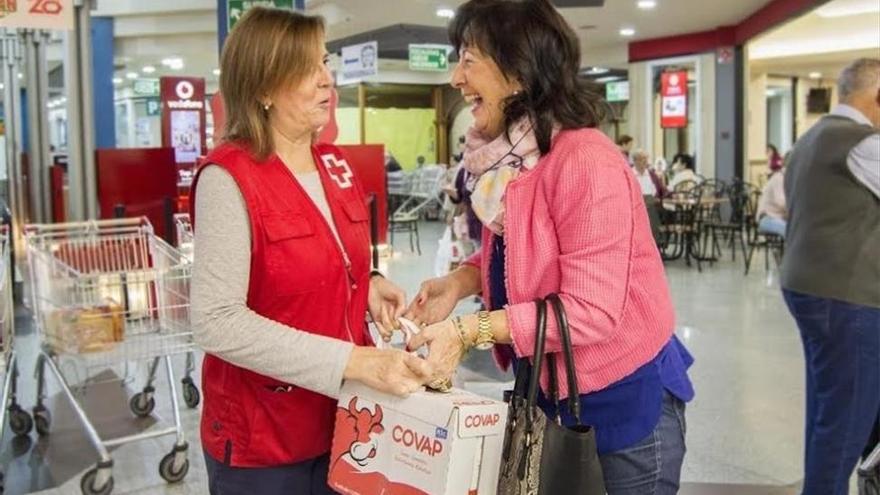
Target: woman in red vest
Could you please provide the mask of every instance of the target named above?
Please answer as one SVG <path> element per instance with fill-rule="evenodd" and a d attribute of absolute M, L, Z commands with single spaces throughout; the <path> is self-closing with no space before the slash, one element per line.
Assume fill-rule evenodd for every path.
<path fill-rule="evenodd" d="M 222 52 L 220 87 L 228 117 L 224 142 L 211 152 L 193 184 L 191 211 L 196 228 L 192 294 L 194 338 L 205 350 L 202 382 L 204 397 L 201 431 L 211 494 L 255 494 L 332 493 L 326 482 L 337 395 L 343 380 L 356 380 L 388 393 L 405 395 L 419 388 L 433 374 L 425 361 L 400 351 L 375 349 L 364 324 L 367 310 L 381 326 L 390 327 L 404 309 L 405 297 L 400 289 L 370 269 L 368 214 L 364 194 L 348 163 L 333 145 L 313 145 L 315 135 L 329 120 L 333 80 L 327 65 L 323 19 L 282 10 L 253 8 L 236 24 Z"/>

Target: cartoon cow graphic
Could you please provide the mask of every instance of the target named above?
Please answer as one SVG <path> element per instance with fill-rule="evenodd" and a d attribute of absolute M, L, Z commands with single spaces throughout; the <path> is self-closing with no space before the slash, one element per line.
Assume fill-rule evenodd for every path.
<path fill-rule="evenodd" d="M 427 495 L 427 493 L 407 485 L 390 481 L 385 475 L 379 472 L 364 472 L 370 469 L 371 462 L 378 454 L 378 436 L 386 431 L 382 423 L 384 416 L 381 406 L 376 404 L 373 412 L 366 407 L 357 409 L 357 397 L 352 397 L 347 407 L 337 407 L 336 426 L 333 443 L 333 454 L 329 477 L 331 486 L 341 492 L 348 494 Z"/>

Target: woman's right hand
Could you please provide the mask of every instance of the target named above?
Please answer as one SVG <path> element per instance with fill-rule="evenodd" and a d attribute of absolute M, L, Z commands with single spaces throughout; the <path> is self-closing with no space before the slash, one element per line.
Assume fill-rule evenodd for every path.
<path fill-rule="evenodd" d="M 433 368 L 427 361 L 420 357 L 395 349 L 381 349 L 370 347 L 355 347 L 352 352 L 343 375 L 344 379 L 358 381 L 376 390 L 398 396 L 404 397 L 420 389 L 423 385 L 431 380 L 434 373 Z"/>
<path fill-rule="evenodd" d="M 427 280 L 422 283 L 419 292 L 405 312 L 404 317 L 421 326 L 429 325 L 445 319 L 451 314 L 459 300 L 459 294 L 454 280 L 447 276 Z"/>

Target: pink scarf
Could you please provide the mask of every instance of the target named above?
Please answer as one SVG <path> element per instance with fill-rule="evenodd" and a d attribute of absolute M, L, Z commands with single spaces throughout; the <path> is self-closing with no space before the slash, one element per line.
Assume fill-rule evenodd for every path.
<path fill-rule="evenodd" d="M 497 235 L 504 235 L 504 198 L 507 186 L 512 181 L 524 170 L 532 170 L 540 158 L 540 153 L 532 126 L 527 118 L 523 118 L 511 127 L 508 140 L 504 133 L 490 141 L 473 128 L 468 130 L 462 161 L 462 165 L 470 174 L 467 186 L 472 192 L 471 199 L 473 210 L 484 225 Z"/>

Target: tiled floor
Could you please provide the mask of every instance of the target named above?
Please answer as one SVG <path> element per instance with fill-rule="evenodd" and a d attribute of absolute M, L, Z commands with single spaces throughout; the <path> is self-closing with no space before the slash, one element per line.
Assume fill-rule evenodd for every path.
<path fill-rule="evenodd" d="M 769 282 L 760 262 L 748 277 L 743 275 L 741 257 L 733 264 L 727 252 L 725 260 L 700 272 L 679 261 L 666 265 L 678 315 L 677 333 L 698 360 L 690 372 L 698 393 L 688 410 L 688 451 L 683 472 L 683 494 L 749 494 L 784 495 L 796 493 L 801 473 L 803 390 L 803 365 L 800 344 L 793 321 L 787 313 L 774 280 Z M 78 494 L 80 477 L 97 459 L 70 408 L 57 394 L 58 388 L 50 377 L 53 419 L 51 436 L 39 440 L 35 432 L 25 438 L 13 438 L 7 427 L 0 449 L 0 459 L 6 474 L 6 493 Z M 198 441 L 198 410 L 185 410 L 181 419 L 190 444 L 190 472 L 184 483 L 169 487 L 158 475 L 158 460 L 171 450 L 172 436 L 121 446 L 113 450 L 115 493 L 140 494 L 207 494 L 204 465 Z M 153 418 L 135 421 L 128 409 L 127 396 L 141 388 L 147 369 L 144 364 L 129 370 L 137 378 L 125 388 L 115 382 L 89 387 L 84 401 L 95 416 L 98 431 L 113 435 L 167 425 L 172 416 L 167 395 L 167 380 L 161 372 L 157 390 L 157 408 Z M 410 254 L 405 238 L 398 241 L 403 250 L 387 262 L 387 273 L 413 296 L 420 281 L 433 274 L 433 254 L 442 229 L 438 223 L 421 224 L 423 256 Z M 18 317 L 19 337 L 16 344 L 21 359 L 20 402 L 29 409 L 34 401 L 33 363 L 37 343 L 25 313 Z M 496 371 L 490 361 L 471 359 L 458 377 L 466 387 L 483 394 L 498 396 L 509 377 Z M 473 311 L 474 302 L 461 303 L 457 311 Z M 176 358 L 178 374 L 183 368 L 183 356 Z M 114 372 L 124 377 L 124 368 Z"/>

